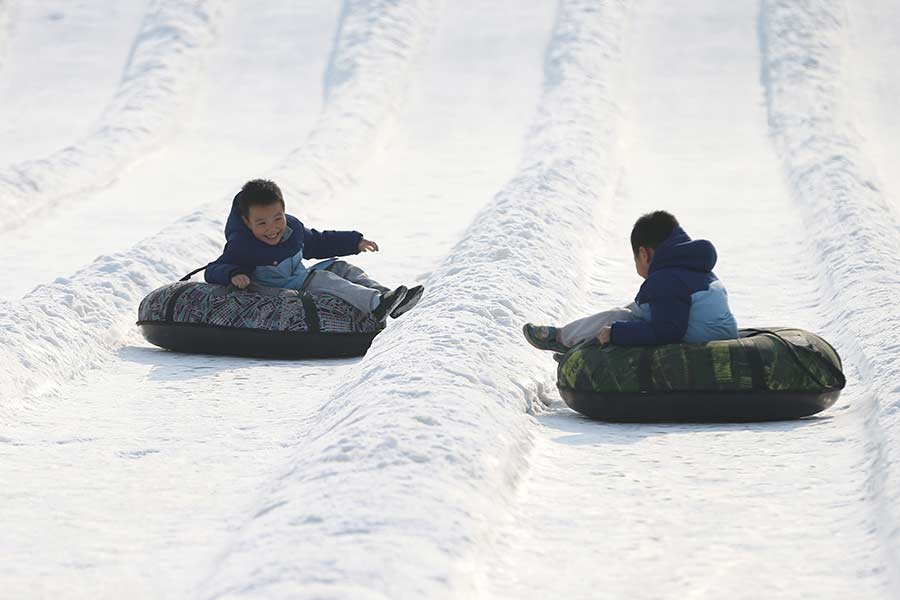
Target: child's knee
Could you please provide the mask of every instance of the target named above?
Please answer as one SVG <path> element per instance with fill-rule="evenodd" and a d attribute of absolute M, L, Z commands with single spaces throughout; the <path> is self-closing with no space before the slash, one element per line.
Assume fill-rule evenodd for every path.
<path fill-rule="evenodd" d="M 343 260 L 338 259 L 329 264 L 324 270 L 340 275 L 349 272 L 354 266 Z"/>

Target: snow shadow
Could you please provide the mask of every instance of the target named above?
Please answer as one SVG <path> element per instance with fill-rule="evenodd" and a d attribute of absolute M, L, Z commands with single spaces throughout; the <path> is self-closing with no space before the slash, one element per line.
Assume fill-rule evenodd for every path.
<path fill-rule="evenodd" d="M 565 405 L 552 406 L 547 412 L 535 417 L 538 423 L 547 430 L 548 438 L 557 443 L 579 446 L 588 445 L 625 445 L 639 442 L 647 438 L 675 434 L 688 434 L 698 432 L 774 432 L 781 431 L 785 432 L 824 425 L 833 418 L 829 415 L 807 417 L 799 420 L 750 423 L 652 423 L 645 424 L 627 423 L 611 423 L 593 420 L 568 409 Z"/>
<path fill-rule="evenodd" d="M 116 353 L 121 361 L 153 366 L 146 378 L 151 381 L 182 381 L 207 377 L 213 377 L 225 372 L 241 370 L 250 368 L 273 367 L 322 370 L 322 369 L 355 364 L 361 361 L 361 357 L 344 359 L 292 360 L 282 359 L 266 359 L 182 353 L 153 347 L 135 346 L 124 346 Z"/>

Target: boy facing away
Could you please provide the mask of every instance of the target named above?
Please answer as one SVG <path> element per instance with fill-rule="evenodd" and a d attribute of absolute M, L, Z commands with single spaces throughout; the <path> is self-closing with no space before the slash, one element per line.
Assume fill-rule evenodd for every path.
<path fill-rule="evenodd" d="M 245 289 L 251 284 L 330 294 L 343 299 L 362 312 L 383 321 L 388 315 L 395 318 L 413 308 L 423 296 L 423 285 L 408 289 L 403 285 L 391 291 L 370 278 L 359 268 L 334 257 L 378 250 L 378 245 L 356 231 L 319 231 L 307 228 L 296 218 L 285 213 L 285 205 L 280 188 L 273 181 L 258 179 L 247 182 L 235 197 L 225 228 L 226 244 L 222 255 L 206 267 L 205 278 L 207 282 Z M 311 258 L 328 258 L 308 268 L 301 261 Z"/>
<path fill-rule="evenodd" d="M 580 342 L 595 337 L 603 344 L 626 346 L 660 345 L 683 342 L 694 343 L 737 338 L 738 334 L 736 321 L 730 310 L 726 289 L 712 271 L 717 259 L 715 248 L 708 240 L 691 240 L 674 216 L 664 211 L 656 211 L 642 216 L 636 221 L 631 234 L 631 243 L 637 273 L 645 279 L 633 303 L 624 308 L 615 309 L 580 319 L 562 327 L 525 325 L 523 331 L 527 340 L 536 348 L 563 353 Z"/>

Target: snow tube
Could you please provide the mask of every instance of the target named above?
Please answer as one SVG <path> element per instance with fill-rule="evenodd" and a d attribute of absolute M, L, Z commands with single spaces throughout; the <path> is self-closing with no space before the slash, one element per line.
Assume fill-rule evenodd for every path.
<path fill-rule="evenodd" d="M 284 289 L 253 286 L 243 291 L 233 287 L 197 282 L 184 281 L 164 286 L 150 293 L 140 304 L 138 325 L 148 342 L 166 349 L 182 352 L 273 358 L 324 358 L 357 356 L 365 354 L 373 339 L 385 326 L 370 315 L 361 313 L 343 300 L 327 294 L 316 295 Z"/>
<path fill-rule="evenodd" d="M 603 347 L 593 341 L 577 346 L 558 358 L 558 387 L 565 402 L 574 410 L 589 417 L 615 422 L 736 422 L 796 419 L 825 410 L 835 403 L 846 382 L 838 353 L 820 336 L 798 329 L 786 328 L 742 329 L 738 339 L 695 344 L 678 344 L 642 347 Z"/>

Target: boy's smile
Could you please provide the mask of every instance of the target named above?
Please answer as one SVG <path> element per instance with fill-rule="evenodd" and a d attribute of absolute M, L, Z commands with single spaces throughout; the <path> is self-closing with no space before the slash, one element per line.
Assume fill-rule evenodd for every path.
<path fill-rule="evenodd" d="M 248 217 L 242 218 L 245 224 L 257 239 L 269 245 L 277 245 L 282 239 L 286 227 L 286 223 L 283 204 L 276 202 L 268 205 L 254 205 L 249 207 Z"/>

